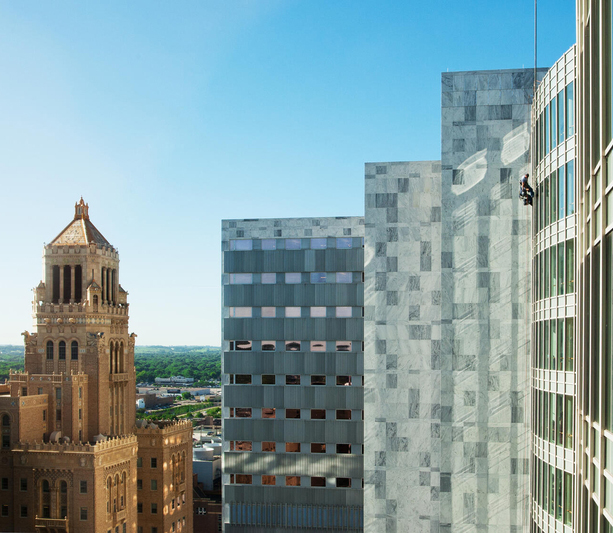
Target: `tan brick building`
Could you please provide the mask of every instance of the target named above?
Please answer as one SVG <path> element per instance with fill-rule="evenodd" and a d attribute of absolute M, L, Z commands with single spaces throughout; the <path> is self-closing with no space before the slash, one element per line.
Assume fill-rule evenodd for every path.
<path fill-rule="evenodd" d="M 89 220 L 88 207 L 82 200 L 75 205 L 75 218 L 44 249 L 44 279 L 34 290 L 34 333 L 25 332 L 25 372 L 12 373 L 6 385 L 0 385 L 0 531 L 144 533 L 171 533 L 177 531 L 192 532 L 192 491 L 185 488 L 185 480 L 191 478 L 192 450 L 192 427 L 188 422 L 135 425 L 135 394 L 134 346 L 136 334 L 128 334 L 128 311 L 127 294 L 119 284 L 119 258 L 116 250 Z"/>

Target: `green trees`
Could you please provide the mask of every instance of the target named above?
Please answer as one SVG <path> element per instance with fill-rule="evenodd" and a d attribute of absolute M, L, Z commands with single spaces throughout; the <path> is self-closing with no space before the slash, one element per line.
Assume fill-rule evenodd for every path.
<path fill-rule="evenodd" d="M 221 378 L 221 352 L 219 348 L 209 347 L 172 346 L 168 347 L 153 346 L 136 347 L 135 354 L 136 382 L 154 382 L 156 377 L 164 377 L 179 376 L 193 378 L 198 385 L 215 385 Z"/>
<path fill-rule="evenodd" d="M 207 346 L 136 346 L 135 351 L 136 382 L 154 382 L 156 377 L 169 377 L 178 375 L 193 378 L 197 386 L 217 385 L 221 378 L 221 353 L 220 348 Z M 9 377 L 9 369 L 23 371 L 24 365 L 23 346 L 3 345 L 0 348 L 0 382 Z"/>

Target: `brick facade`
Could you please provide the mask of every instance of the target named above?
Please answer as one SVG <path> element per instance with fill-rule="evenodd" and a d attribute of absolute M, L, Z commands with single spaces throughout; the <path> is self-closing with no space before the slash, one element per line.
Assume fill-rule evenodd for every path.
<path fill-rule="evenodd" d="M 185 479 L 191 478 L 192 432 L 191 423 L 182 422 L 135 428 L 136 396 L 134 361 L 135 334 L 129 334 L 127 293 L 119 284 L 119 258 L 116 250 L 89 221 L 88 206 L 82 200 L 75 205 L 75 218 L 44 250 L 44 279 L 34 290 L 33 312 L 35 332 L 23 332 L 25 344 L 25 368 L 23 372 L 12 373 L 7 384 L 0 387 L 0 531 L 144 533 L 161 533 L 192 530 L 192 492 L 185 490 Z M 155 515 L 145 518 L 137 512 L 141 505 L 150 509 L 157 496 L 138 489 L 140 446 L 148 459 L 154 453 L 160 460 L 158 494 L 164 496 Z"/>

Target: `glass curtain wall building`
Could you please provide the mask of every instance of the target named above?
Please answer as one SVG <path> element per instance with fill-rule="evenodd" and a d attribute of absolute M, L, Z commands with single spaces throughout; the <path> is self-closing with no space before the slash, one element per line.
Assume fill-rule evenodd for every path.
<path fill-rule="evenodd" d="M 363 523 L 363 321 L 364 219 L 360 217 L 222 221 L 223 277 L 223 353 L 222 364 L 223 386 L 222 415 L 224 436 L 222 460 L 223 472 L 224 530 L 228 532 L 341 529 L 345 531 L 361 531 Z"/>
<path fill-rule="evenodd" d="M 578 61 L 577 98 L 577 133 L 578 137 L 577 178 L 578 237 L 577 250 L 578 267 L 577 370 L 577 395 L 576 454 L 577 483 L 576 530 L 584 532 L 613 532 L 613 335 L 611 330 L 613 326 L 613 106 L 612 0 L 578 0 L 577 5 L 577 57 Z"/>
<path fill-rule="evenodd" d="M 576 302 L 575 270 L 576 230 L 575 197 L 575 168 L 576 148 L 574 96 L 575 92 L 575 49 L 574 45 L 546 74 L 536 92 L 533 105 L 532 137 L 533 183 L 536 193 L 533 212 L 533 241 L 532 368 L 532 501 L 533 531 L 541 532 L 570 530 L 573 523 L 575 450 L 574 439 L 576 376 L 575 352 Z"/>

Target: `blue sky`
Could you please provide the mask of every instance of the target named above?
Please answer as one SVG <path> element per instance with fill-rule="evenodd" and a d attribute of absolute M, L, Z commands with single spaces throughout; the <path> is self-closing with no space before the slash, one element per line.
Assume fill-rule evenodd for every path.
<path fill-rule="evenodd" d="M 121 254 L 120 283 L 130 294 L 131 324 L 140 344 L 220 344 L 220 220 L 226 218 L 362 215 L 364 162 L 440 159 L 440 73 L 447 71 L 533 67 L 533 2 L 480 0 L 423 2 L 372 0 L 285 0 L 50 2 L 0 1 L 0 179 L 2 195 L 0 214 L 0 315 L 0 343 L 22 343 L 20 333 L 31 326 L 31 289 L 40 282 L 42 248 L 72 219 L 74 202 L 82 195 L 89 204 L 92 221 Z M 575 9 L 573 1 L 539 1 L 539 66 L 551 66 L 575 41 Z"/>

